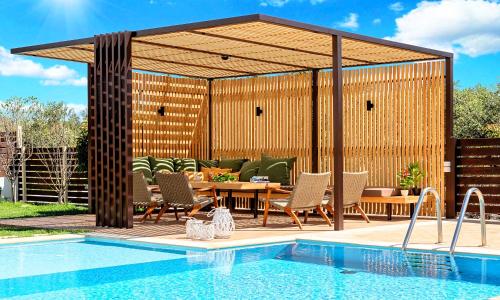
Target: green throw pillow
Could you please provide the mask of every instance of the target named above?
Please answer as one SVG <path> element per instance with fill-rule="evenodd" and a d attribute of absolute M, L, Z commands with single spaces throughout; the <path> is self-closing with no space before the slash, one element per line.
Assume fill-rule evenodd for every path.
<path fill-rule="evenodd" d="M 154 173 L 159 172 L 157 171 L 167 170 L 171 172 L 175 172 L 174 164 L 173 159 L 169 158 L 158 158 L 150 157 L 150 163 L 153 174 Z"/>
<path fill-rule="evenodd" d="M 217 160 L 197 160 L 198 167 L 198 171 L 200 171 L 202 167 L 208 168 L 217 167 L 218 167 L 219 161 Z"/>
<path fill-rule="evenodd" d="M 224 169 L 232 169 L 232 172 L 239 172 L 242 167 L 243 163 L 247 161 L 249 159 L 224 159 L 219 161 L 219 166 L 217 167 Z"/>
<path fill-rule="evenodd" d="M 149 159 L 148 157 L 136 157 L 135 159 L 134 157 L 132 164 L 133 172 L 142 172 L 144 175 L 148 183 L 150 184 L 153 182 L 153 178 L 150 164 Z"/>
<path fill-rule="evenodd" d="M 174 164 L 175 172 L 188 171 L 196 172 L 197 170 L 197 164 L 195 159 L 189 158 L 173 158 Z"/>
<path fill-rule="evenodd" d="M 257 175 L 261 164 L 261 163 L 260 159 L 255 161 L 246 161 L 242 166 L 240 170 L 240 174 L 239 181 L 245 182 L 249 182 L 252 177 Z"/>
<path fill-rule="evenodd" d="M 284 185 L 290 185 L 290 172 L 296 160 L 296 157 L 290 158 L 274 158 L 266 155 L 262 155 L 261 160 L 261 165 L 259 169 L 258 176 L 268 176 L 270 182 L 278 182 Z"/>

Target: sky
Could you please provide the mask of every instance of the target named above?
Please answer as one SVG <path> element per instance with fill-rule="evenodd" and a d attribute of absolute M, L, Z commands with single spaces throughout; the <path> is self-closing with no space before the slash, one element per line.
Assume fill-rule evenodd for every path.
<path fill-rule="evenodd" d="M 195 0 L 124 0 L 120 1 L 102 0 L 0 0 L 0 101 L 13 96 L 36 96 L 42 101 L 63 101 L 78 111 L 85 109 L 87 102 L 86 65 L 76 63 L 9 54 L 11 48 L 92 36 L 96 34 L 126 30 L 135 30 L 258 13 L 304 22 L 451 52 L 455 53 L 454 78 L 462 89 L 480 84 L 493 87 L 500 82 L 500 1 L 476 0 L 413 1 L 375 0 Z"/>

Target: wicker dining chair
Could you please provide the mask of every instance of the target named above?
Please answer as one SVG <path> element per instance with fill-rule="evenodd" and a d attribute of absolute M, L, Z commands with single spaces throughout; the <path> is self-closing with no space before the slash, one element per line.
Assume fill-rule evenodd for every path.
<path fill-rule="evenodd" d="M 160 211 L 155 221 L 156 224 L 167 209 L 172 208 L 176 210 L 180 208 L 186 210 L 190 210 L 188 217 L 195 215 L 201 208 L 213 203 L 214 207 L 218 207 L 218 202 L 221 198 L 217 196 L 215 186 L 206 188 L 194 190 L 190 184 L 187 176 L 182 173 L 157 173 L 155 177 L 160 188 L 164 203 L 164 205 Z M 196 194 L 199 192 L 211 191 L 211 196 Z M 176 213 L 176 219 L 179 220 L 179 219 Z"/>
<path fill-rule="evenodd" d="M 267 194 L 265 199 L 260 201 L 265 201 L 265 208 L 264 213 L 263 226 L 266 226 L 270 206 L 280 209 L 287 213 L 302 231 L 302 224 L 297 216 L 298 211 L 314 209 L 320 214 L 330 227 L 332 225 L 329 219 L 323 211 L 321 207 L 322 202 L 329 180 L 331 174 L 328 172 L 315 174 L 309 173 L 301 173 L 298 178 L 297 182 L 292 191 L 285 190 L 277 188 L 267 188 Z M 283 194 L 283 199 L 270 199 L 273 193 Z"/>
<path fill-rule="evenodd" d="M 364 189 L 367 182 L 368 176 L 368 171 L 362 172 L 343 172 L 343 204 L 344 208 L 354 207 L 360 214 L 367 223 L 371 222 L 360 205 L 361 197 Z M 327 196 L 323 201 L 323 205 L 327 210 L 330 214 L 334 215 L 333 201 L 333 197 Z"/>
<path fill-rule="evenodd" d="M 142 172 L 133 172 L 133 203 L 134 207 L 142 207 L 146 208 L 145 214 L 141 217 L 140 221 L 144 222 L 146 218 L 151 216 L 154 210 L 161 205 L 163 201 L 159 195 L 154 195 L 148 188 L 148 184 L 146 178 Z"/>

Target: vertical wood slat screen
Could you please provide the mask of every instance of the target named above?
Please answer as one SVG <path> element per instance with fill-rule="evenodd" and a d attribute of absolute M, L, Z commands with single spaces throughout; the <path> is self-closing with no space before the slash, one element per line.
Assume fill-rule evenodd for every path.
<path fill-rule="evenodd" d="M 208 143 L 209 136 L 208 125 L 208 88 L 207 81 L 198 79 L 178 78 L 133 72 L 133 153 L 134 157 L 150 155 L 156 157 L 184 157 L 207 158 L 209 154 Z M 162 117 L 157 110 L 164 106 L 165 113 Z"/>
<path fill-rule="evenodd" d="M 380 67 L 344 70 L 344 136 L 345 172 L 368 170 L 370 175 L 368 185 L 397 187 L 396 173 L 410 162 L 419 161 L 427 175 L 423 185 L 436 187 L 444 197 L 443 157 L 444 149 L 444 62 L 427 62 Z M 301 171 L 311 171 L 311 151 L 312 77 L 310 72 L 293 74 L 221 80 L 213 80 L 212 85 L 212 150 L 213 158 L 242 158 L 260 159 L 261 153 L 282 157 L 297 156 L 297 162 L 292 174 L 292 183 Z M 149 155 L 160 157 L 172 156 L 202 158 L 208 158 L 208 115 L 207 86 L 205 81 L 134 73 L 134 156 Z M 331 72 L 321 71 L 318 76 L 319 136 L 319 171 L 333 171 L 333 146 L 331 141 L 332 115 L 331 99 L 332 87 Z M 371 214 L 385 214 L 386 205 L 363 203 L 364 208 Z M 410 208 L 406 205 L 393 205 L 393 215 L 408 215 Z M 424 208 L 422 214 L 427 215 L 434 213 L 434 204 L 431 200 Z M 160 105 L 165 105 L 165 112 L 169 117 L 162 121 L 157 112 Z M 366 100 L 371 100 L 375 107 L 369 112 L 366 108 Z M 256 106 L 263 110 L 262 116 L 256 117 Z M 201 119 L 194 125 L 197 113 Z"/>
<path fill-rule="evenodd" d="M 419 161 L 427 175 L 422 185 L 435 186 L 444 197 L 443 159 L 444 147 L 444 62 L 429 62 L 384 67 L 344 70 L 344 136 L 345 172 L 368 170 L 370 175 L 368 185 L 397 187 L 396 173 L 410 162 Z M 213 81 L 213 152 L 215 158 L 243 157 L 258 159 L 261 153 L 268 153 L 275 156 L 298 156 L 293 178 L 302 171 L 310 171 L 311 119 L 311 73 L 302 73 L 272 77 L 262 77 Z M 318 79 L 320 171 L 333 171 L 333 145 L 331 140 L 332 116 L 331 96 L 332 86 L 331 72 L 321 71 Z M 385 214 L 386 205 L 364 203 L 364 208 L 371 214 Z M 394 214 L 409 215 L 409 205 L 393 205 Z M 434 213 L 434 201 L 429 201 L 424 207 L 422 214 L 427 215 Z M 371 100 L 375 106 L 370 112 L 366 108 L 366 100 Z M 260 117 L 255 117 L 255 109 L 259 105 L 264 111 Z"/>
<path fill-rule="evenodd" d="M 213 158 L 241 158 L 260 159 L 261 153 L 282 157 L 298 157 L 292 177 L 292 182 L 299 171 L 311 171 L 311 115 L 312 111 L 311 98 L 311 74 L 306 73 L 299 74 L 226 80 L 214 80 L 212 89 L 213 135 Z M 256 117 L 256 107 L 260 107 L 264 111 L 260 116 Z"/>
<path fill-rule="evenodd" d="M 443 172 L 444 146 L 444 62 L 427 62 L 383 67 L 359 69 L 344 71 L 343 95 L 344 99 L 344 168 L 346 172 L 369 170 L 368 186 L 398 186 L 396 174 L 410 162 L 419 161 L 426 173 L 423 186 L 432 186 L 437 188 L 444 201 L 444 176 Z M 331 73 L 322 71 L 319 78 L 320 128 L 331 128 Z M 327 130 L 320 130 L 320 170 L 333 170 L 333 145 Z M 363 207 L 371 213 L 385 214 L 386 205 L 364 202 Z M 409 215 L 409 205 L 393 205 L 394 214 Z M 430 201 L 425 205 L 422 214 L 427 215 L 434 213 L 434 202 Z M 368 99 L 375 105 L 371 111 L 366 110 Z"/>
<path fill-rule="evenodd" d="M 130 229 L 133 225 L 132 188 L 132 84 L 131 52 L 131 32 L 123 32 L 96 36 L 94 40 L 94 65 L 89 67 L 92 72 L 90 76 L 91 86 L 89 99 L 89 202 L 95 203 L 96 219 L 97 226 L 125 227 Z"/>

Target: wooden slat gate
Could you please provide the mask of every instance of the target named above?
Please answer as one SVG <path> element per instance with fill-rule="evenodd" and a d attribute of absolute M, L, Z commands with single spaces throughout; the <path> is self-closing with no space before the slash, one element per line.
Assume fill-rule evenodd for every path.
<path fill-rule="evenodd" d="M 20 179 L 18 184 L 19 198 L 23 199 L 24 192 L 22 187 L 24 178 L 26 181 L 26 200 L 36 202 L 58 202 L 57 192 L 50 186 L 50 180 L 49 178 L 50 172 L 45 163 L 49 159 L 48 153 L 52 149 L 34 149 L 33 153 L 30 158 L 26 161 L 26 174 L 20 174 Z M 86 172 L 75 171 L 70 179 L 70 182 L 68 194 L 68 202 L 75 203 L 87 204 L 88 200 L 87 183 L 88 181 Z M 76 149 L 72 148 L 68 148 L 68 157 L 75 157 Z M 76 163 L 74 160 L 69 163 Z"/>
<path fill-rule="evenodd" d="M 480 189 L 484 196 L 486 207 L 486 213 L 500 214 L 500 138 L 493 138 L 491 139 L 461 139 L 457 140 L 456 147 L 457 160 L 456 161 L 456 212 L 460 211 L 466 191 L 472 187 L 476 187 Z M 469 204 L 467 212 L 479 212 L 478 198 L 474 196 Z"/>

